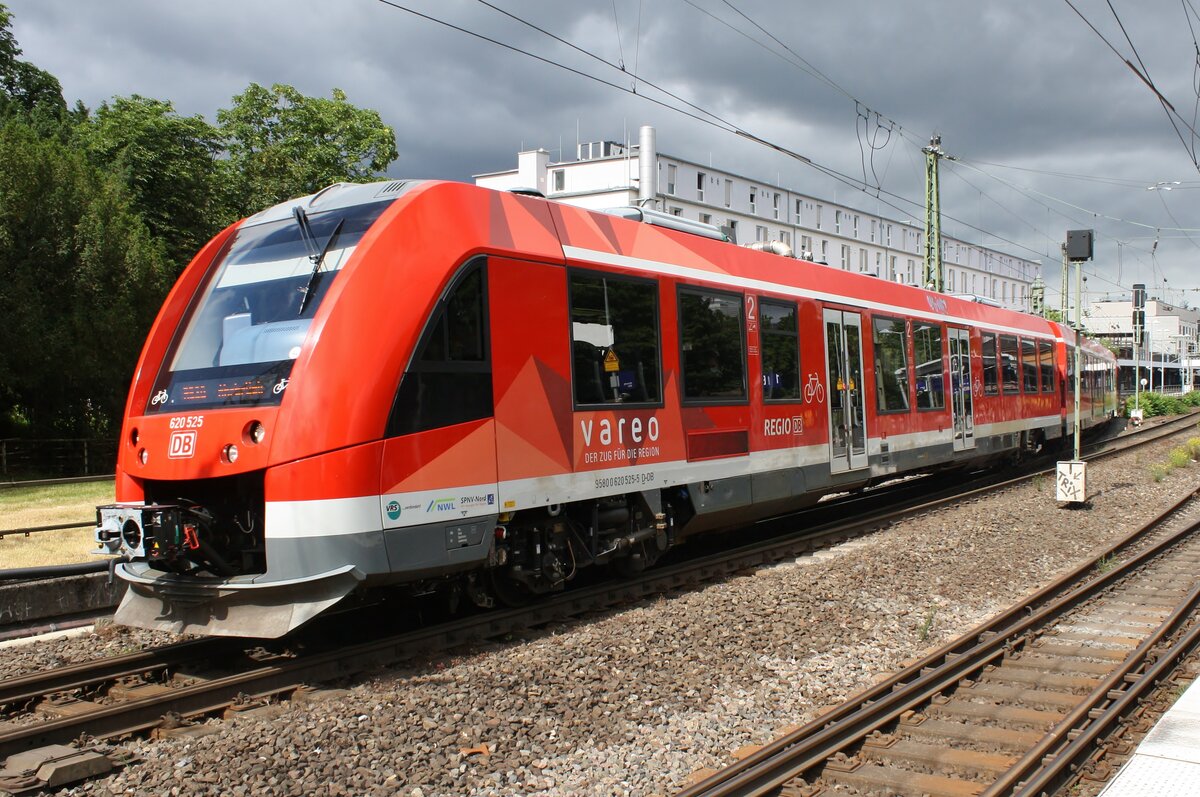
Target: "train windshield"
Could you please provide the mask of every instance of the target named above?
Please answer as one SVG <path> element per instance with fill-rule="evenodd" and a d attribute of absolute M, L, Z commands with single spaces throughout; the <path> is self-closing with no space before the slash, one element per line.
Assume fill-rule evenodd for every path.
<path fill-rule="evenodd" d="M 159 374 L 146 412 L 177 412 L 203 408 L 279 403 L 286 389 L 294 360 L 298 357 L 313 317 L 325 295 L 351 256 L 361 238 L 392 200 L 346 207 L 240 228 L 214 264 L 200 300 L 194 305 L 177 340 L 169 366 Z"/>

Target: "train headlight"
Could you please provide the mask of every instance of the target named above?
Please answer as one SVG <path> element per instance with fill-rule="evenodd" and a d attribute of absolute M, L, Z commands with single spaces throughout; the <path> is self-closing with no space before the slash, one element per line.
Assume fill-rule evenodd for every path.
<path fill-rule="evenodd" d="M 225 460 L 231 464 L 237 461 L 239 454 L 236 445 L 231 443 L 225 446 L 222 455 Z"/>
<path fill-rule="evenodd" d="M 137 446 L 140 440 L 140 434 L 138 428 L 133 428 L 130 433 L 130 444 L 135 447 Z"/>
<path fill-rule="evenodd" d="M 147 464 L 148 458 L 148 453 L 147 449 L 143 448 L 139 450 L 138 457 L 139 462 L 143 465 Z"/>
<path fill-rule="evenodd" d="M 266 435 L 265 426 L 260 422 L 255 420 L 248 423 L 243 432 L 243 438 L 245 442 L 256 445 L 262 443 Z"/>

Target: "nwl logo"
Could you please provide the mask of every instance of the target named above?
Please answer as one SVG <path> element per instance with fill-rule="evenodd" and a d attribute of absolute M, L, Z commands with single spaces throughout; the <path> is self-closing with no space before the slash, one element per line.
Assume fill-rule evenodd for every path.
<path fill-rule="evenodd" d="M 190 458 L 194 456 L 197 436 L 196 430 L 189 430 L 187 431 L 176 431 L 170 435 L 168 458 Z"/>

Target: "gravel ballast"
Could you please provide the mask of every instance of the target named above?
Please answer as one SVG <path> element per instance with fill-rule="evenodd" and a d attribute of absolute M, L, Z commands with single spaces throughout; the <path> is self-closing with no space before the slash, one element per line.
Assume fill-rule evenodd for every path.
<path fill-rule="evenodd" d="M 1059 509 L 1048 477 L 966 504 L 916 517 L 819 555 L 771 566 L 696 590 L 672 594 L 613 612 L 376 674 L 347 685 L 349 691 L 322 701 L 285 704 L 280 715 L 214 723 L 220 732 L 201 738 L 126 742 L 144 761 L 114 775 L 72 788 L 72 794 L 437 795 L 666 795 L 682 787 L 695 770 L 728 764 L 738 747 L 761 744 L 875 682 L 1043 585 L 1196 487 L 1200 466 L 1192 465 L 1156 482 L 1150 468 L 1197 431 L 1193 429 L 1172 439 L 1088 465 L 1089 509 Z M 166 635 L 116 629 L 93 635 L 1 649 L 0 672 L 25 672 L 163 641 Z"/>

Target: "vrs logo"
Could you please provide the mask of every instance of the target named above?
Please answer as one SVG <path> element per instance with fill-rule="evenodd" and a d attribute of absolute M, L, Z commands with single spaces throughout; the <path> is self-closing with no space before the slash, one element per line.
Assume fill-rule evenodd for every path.
<path fill-rule="evenodd" d="M 193 429 L 188 431 L 177 431 L 172 433 L 170 437 L 168 455 L 169 458 L 190 458 L 194 456 L 197 436 L 197 432 Z"/>
<path fill-rule="evenodd" d="M 398 502 L 393 500 L 386 505 L 385 511 L 389 519 L 396 520 L 401 516 L 401 507 Z"/>

